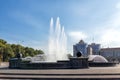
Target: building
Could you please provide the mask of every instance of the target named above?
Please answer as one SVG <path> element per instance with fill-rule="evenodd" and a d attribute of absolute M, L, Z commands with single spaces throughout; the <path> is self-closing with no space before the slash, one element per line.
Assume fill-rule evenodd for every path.
<path fill-rule="evenodd" d="M 93 55 L 93 52 L 91 47 L 89 45 L 87 48 L 87 55 Z"/>
<path fill-rule="evenodd" d="M 101 49 L 101 45 L 100 44 L 92 43 L 89 45 L 87 46 L 92 48 L 92 51 L 93 55 L 99 55 L 100 49 Z"/>
<path fill-rule="evenodd" d="M 88 45 L 87 46 L 87 42 L 86 44 L 83 40 L 80 40 L 80 42 L 74 45 L 73 46 L 73 55 L 74 57 L 78 56 L 76 54 L 79 52 L 81 52 L 84 57 L 88 57 L 90 55 L 100 55 L 104 57 L 109 61 L 111 62 L 118 61 L 120 62 L 120 47 L 114 48 L 101 48 L 101 45 L 100 44 L 92 43 Z"/>
<path fill-rule="evenodd" d="M 87 46 L 87 42 L 86 44 L 83 40 L 79 40 L 81 41 L 75 45 L 73 45 L 73 56 L 76 57 L 77 52 L 81 52 L 83 56 L 87 56 L 92 54 L 95 55 L 99 55 L 101 47 L 101 45 L 100 44 L 92 43 L 88 45 Z M 91 53 L 91 51 L 92 51 L 92 52 Z"/>
<path fill-rule="evenodd" d="M 119 47 L 117 48 L 102 48 L 100 51 L 100 55 L 104 56 L 108 61 L 119 61 L 120 63 L 120 48 Z"/>
<path fill-rule="evenodd" d="M 73 56 L 76 57 L 78 55 L 75 55 L 79 52 L 83 53 L 82 54 L 82 56 L 87 56 L 87 43 L 86 43 L 82 40 L 80 40 L 80 42 L 74 45 L 73 46 Z"/>

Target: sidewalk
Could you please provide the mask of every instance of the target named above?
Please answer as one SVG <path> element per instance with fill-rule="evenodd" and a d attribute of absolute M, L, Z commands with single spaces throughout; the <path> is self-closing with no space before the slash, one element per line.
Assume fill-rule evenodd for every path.
<path fill-rule="evenodd" d="M 8 68 L 9 66 L 9 62 L 3 62 L 0 64 L 0 68 Z"/>

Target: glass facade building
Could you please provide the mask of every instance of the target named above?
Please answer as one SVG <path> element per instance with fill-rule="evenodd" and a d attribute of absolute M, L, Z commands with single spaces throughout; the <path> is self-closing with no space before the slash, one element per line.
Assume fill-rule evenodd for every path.
<path fill-rule="evenodd" d="M 79 52 L 83 53 L 82 54 L 82 56 L 87 56 L 87 42 L 86 44 L 83 40 L 79 40 L 81 41 L 75 45 L 73 45 L 73 56 L 76 57 L 78 55 L 75 55 Z"/>
<path fill-rule="evenodd" d="M 92 48 L 92 53 L 91 54 L 96 55 L 99 55 L 101 47 L 101 45 L 99 44 L 93 43 L 89 44 L 89 45 L 82 40 L 80 40 L 80 42 L 74 45 L 73 46 L 73 56 L 76 57 L 76 54 L 79 52 L 83 53 L 82 54 L 82 56 L 87 57 L 89 55 L 91 55 L 87 53 L 89 52 L 87 51 L 88 49 L 87 50 L 88 47 Z"/>
<path fill-rule="evenodd" d="M 89 45 L 87 46 L 92 48 L 92 51 L 93 55 L 99 55 L 101 47 L 101 45 L 100 44 L 92 43 Z"/>

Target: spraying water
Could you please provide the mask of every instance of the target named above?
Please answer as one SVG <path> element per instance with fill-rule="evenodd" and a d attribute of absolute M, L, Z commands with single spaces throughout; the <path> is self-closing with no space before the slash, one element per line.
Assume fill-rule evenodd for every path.
<path fill-rule="evenodd" d="M 64 29 L 64 27 L 61 27 L 59 17 L 58 17 L 56 21 L 56 24 L 54 28 L 54 25 L 53 18 L 51 18 L 50 25 L 50 31 L 49 42 L 48 47 L 49 45 L 49 50 L 48 54 L 47 61 L 54 62 L 58 60 L 67 60 L 68 59 L 67 56 L 67 39 Z"/>
<path fill-rule="evenodd" d="M 61 27 L 59 17 L 58 17 L 56 21 L 56 25 L 54 26 L 53 18 L 51 18 L 50 25 L 50 30 L 49 41 L 48 45 L 49 47 L 47 56 L 46 54 L 44 55 L 39 55 L 32 57 L 29 58 L 29 57 L 24 58 L 27 59 L 31 59 L 31 62 L 35 63 L 44 62 L 55 62 L 59 60 L 68 60 L 67 53 L 67 39 L 64 29 L 64 27 Z"/>

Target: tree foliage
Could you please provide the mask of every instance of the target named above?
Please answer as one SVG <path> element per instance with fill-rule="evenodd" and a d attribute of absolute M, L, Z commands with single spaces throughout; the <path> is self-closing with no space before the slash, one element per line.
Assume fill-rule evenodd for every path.
<path fill-rule="evenodd" d="M 40 54 L 44 54 L 45 53 L 41 50 L 37 50 L 36 48 L 36 50 L 30 47 L 25 47 L 19 44 L 8 44 L 7 41 L 6 41 L 2 39 L 0 39 L 0 61 L 8 61 L 10 58 L 15 57 L 17 53 L 22 53 L 23 57 L 32 56 Z"/>

